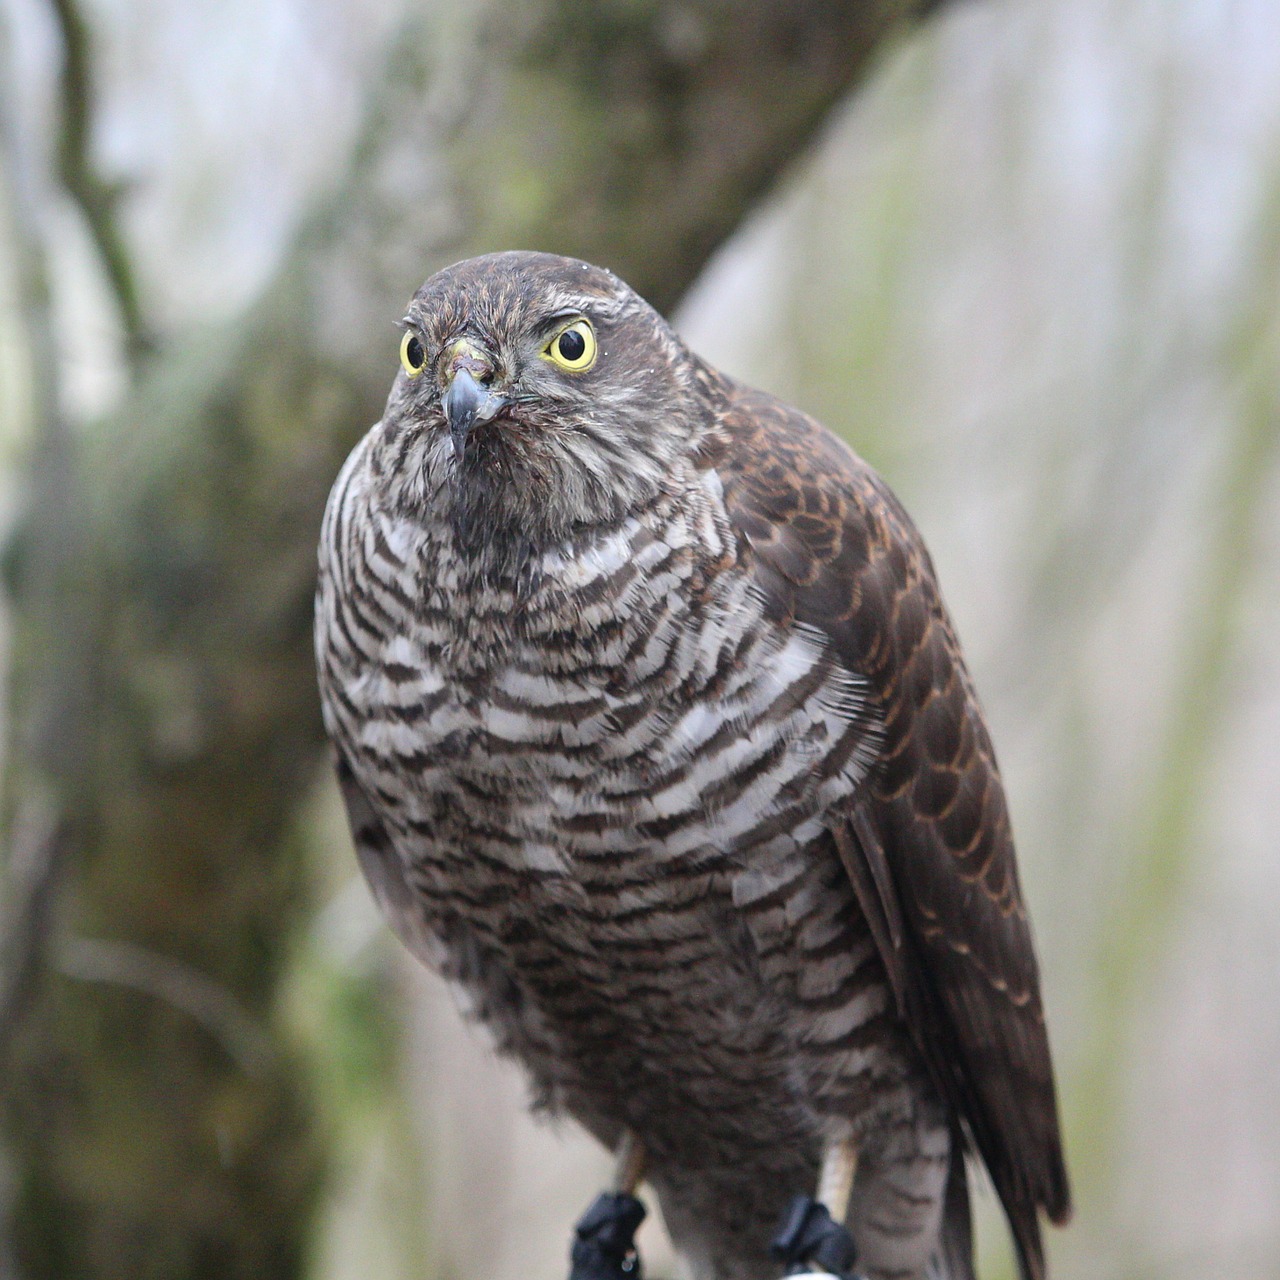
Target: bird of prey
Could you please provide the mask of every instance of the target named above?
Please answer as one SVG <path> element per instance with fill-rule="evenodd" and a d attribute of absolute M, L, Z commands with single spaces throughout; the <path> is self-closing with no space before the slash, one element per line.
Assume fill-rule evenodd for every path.
<path fill-rule="evenodd" d="M 352 452 L 333 489 L 322 529 L 315 637 L 323 708 L 361 866 L 392 927 L 416 954 L 447 977 L 530 1077 L 535 1105 L 571 1115 L 620 1157 L 619 1181 L 578 1224 L 574 1275 L 635 1276 L 636 1184 L 650 1185 L 674 1241 L 698 1280 L 766 1280 L 803 1267 L 872 1280 L 973 1280 L 966 1157 L 983 1161 L 1004 1207 L 1024 1280 L 1045 1276 L 1039 1215 L 1064 1223 L 1070 1207 L 1039 981 L 996 756 L 928 555 L 907 513 L 877 473 L 807 415 L 723 375 L 690 351 L 657 313 L 610 271 L 554 255 L 510 251 L 464 261 L 434 275 L 411 300 L 386 413 Z"/>

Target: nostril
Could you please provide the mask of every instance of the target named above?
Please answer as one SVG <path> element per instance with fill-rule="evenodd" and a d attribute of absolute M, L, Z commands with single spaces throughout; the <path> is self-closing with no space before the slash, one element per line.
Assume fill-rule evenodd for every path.
<path fill-rule="evenodd" d="M 451 361 L 451 373 L 455 375 L 460 372 L 465 371 L 477 385 L 487 388 L 495 381 L 496 370 L 490 362 L 468 351 L 457 354 Z"/>

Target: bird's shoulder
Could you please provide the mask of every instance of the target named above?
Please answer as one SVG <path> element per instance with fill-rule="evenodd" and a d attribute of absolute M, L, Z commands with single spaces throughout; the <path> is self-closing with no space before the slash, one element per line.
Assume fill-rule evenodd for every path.
<path fill-rule="evenodd" d="M 822 629 L 841 656 L 866 676 L 890 675 L 891 655 L 885 651 L 885 631 L 924 624 L 924 614 L 941 606 L 931 559 L 910 517 L 879 474 L 836 436 L 810 416 L 767 393 L 716 375 L 707 375 L 712 424 L 700 443 L 699 462 L 719 475 L 727 513 L 772 616 L 786 626 L 797 620 Z"/>

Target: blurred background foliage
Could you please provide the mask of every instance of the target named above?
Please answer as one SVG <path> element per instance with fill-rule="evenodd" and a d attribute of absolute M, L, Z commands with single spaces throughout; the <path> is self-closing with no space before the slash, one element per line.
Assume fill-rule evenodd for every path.
<path fill-rule="evenodd" d="M 1056 1278 L 1280 1276 L 1280 856 L 1280 8 L 1266 0 L 966 0 L 902 27 L 914 4 L 765 6 L 623 0 L 459 7 L 439 1 L 263 0 L 172 6 L 154 0 L 3 0 L 0 4 L 0 512 L 6 527 L 5 875 L 0 880 L 0 1278 L 247 1276 L 416 1280 L 562 1274 L 568 1224 L 597 1188 L 605 1162 L 585 1138 L 525 1119 L 519 1079 L 460 1027 L 444 993 L 390 942 L 360 883 L 321 753 L 305 636 L 318 506 L 345 450 L 375 416 L 396 365 L 394 322 L 422 276 L 465 253 L 516 245 L 573 250 L 617 268 L 673 316 L 695 350 L 818 414 L 890 478 L 928 538 L 999 743 L 1045 975 L 1078 1203 L 1077 1222 L 1049 1240 Z M 990 1194 L 978 1196 L 984 1276 L 1012 1274 Z M 675 1269 L 655 1230 L 646 1252 L 654 1275 Z"/>

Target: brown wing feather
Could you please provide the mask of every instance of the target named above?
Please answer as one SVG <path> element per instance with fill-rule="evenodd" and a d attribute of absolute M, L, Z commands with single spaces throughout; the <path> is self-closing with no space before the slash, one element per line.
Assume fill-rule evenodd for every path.
<path fill-rule="evenodd" d="M 902 1008 L 938 1085 L 962 1116 L 1005 1205 L 1026 1276 L 1043 1275 L 1037 1209 L 1061 1223 L 1071 1212 L 1037 966 L 1018 879 L 1007 808 L 992 745 L 926 550 L 909 517 L 879 477 L 819 424 L 768 396 L 707 377 L 722 408 L 717 429 L 705 447 L 705 461 L 720 473 L 728 511 L 757 580 L 778 620 L 797 620 L 824 631 L 845 663 L 869 681 L 878 701 L 884 735 L 881 762 L 837 839 Z"/>

